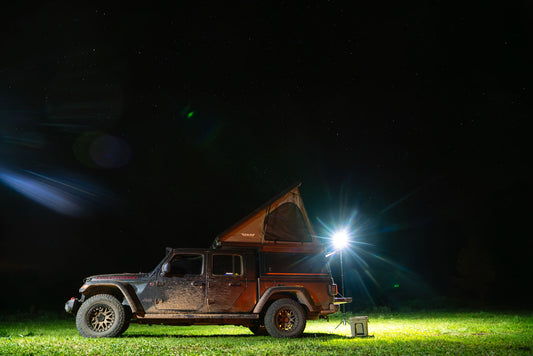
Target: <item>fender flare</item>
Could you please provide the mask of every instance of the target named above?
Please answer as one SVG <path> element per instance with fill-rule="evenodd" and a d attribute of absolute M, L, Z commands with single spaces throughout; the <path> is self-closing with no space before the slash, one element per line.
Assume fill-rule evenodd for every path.
<path fill-rule="evenodd" d="M 95 288 L 102 287 L 108 287 L 117 288 L 122 294 L 131 308 L 133 313 L 144 315 L 144 310 L 136 294 L 131 285 L 116 281 L 107 281 L 105 282 L 95 282 L 88 284 L 86 289 L 81 294 L 85 294 L 89 291 Z"/>
<path fill-rule="evenodd" d="M 314 312 L 316 308 L 312 298 L 306 288 L 302 287 L 297 287 L 275 286 L 267 289 L 263 294 L 254 308 L 253 313 L 261 313 L 264 307 L 272 295 L 280 293 L 290 293 L 295 295 L 299 303 L 305 305 L 310 312 Z"/>

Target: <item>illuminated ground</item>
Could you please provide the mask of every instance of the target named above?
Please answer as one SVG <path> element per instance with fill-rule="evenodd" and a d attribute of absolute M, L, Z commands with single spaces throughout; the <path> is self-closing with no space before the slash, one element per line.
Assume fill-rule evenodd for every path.
<path fill-rule="evenodd" d="M 351 339 L 349 326 L 340 326 L 338 317 L 329 322 L 321 321 L 309 321 L 303 339 L 276 339 L 269 337 L 255 337 L 244 327 L 222 326 L 175 327 L 132 325 L 123 337 L 115 339 L 84 339 L 77 334 L 73 319 L 42 317 L 26 321 L 16 317 L 0 319 L 0 355 L 56 354 L 109 355 L 134 355 L 157 354 L 163 355 L 204 354 L 326 354 L 338 355 L 359 353 L 364 354 L 400 354 L 404 355 L 423 354 L 473 354 L 488 355 L 531 354 L 533 349 L 533 313 L 502 313 L 482 312 L 462 313 L 440 312 L 435 313 L 381 314 L 369 314 L 369 332 L 374 337 Z"/>

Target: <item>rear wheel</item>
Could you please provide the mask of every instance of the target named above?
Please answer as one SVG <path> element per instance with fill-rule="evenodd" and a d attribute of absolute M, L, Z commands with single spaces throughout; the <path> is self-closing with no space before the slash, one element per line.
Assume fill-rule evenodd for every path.
<path fill-rule="evenodd" d="M 264 318 L 265 324 L 265 328 L 272 337 L 281 338 L 292 338 L 299 337 L 302 335 L 306 325 L 306 316 L 303 307 L 298 303 L 293 300 L 286 298 L 288 299 L 280 299 L 274 302 L 268 309 Z"/>
<path fill-rule="evenodd" d="M 120 335 L 123 330 L 125 322 L 125 313 L 123 305 L 113 296 L 104 294 L 100 294 L 90 298 L 81 305 L 76 316 L 76 326 L 81 336 L 92 338 L 107 337 L 114 337 Z"/>

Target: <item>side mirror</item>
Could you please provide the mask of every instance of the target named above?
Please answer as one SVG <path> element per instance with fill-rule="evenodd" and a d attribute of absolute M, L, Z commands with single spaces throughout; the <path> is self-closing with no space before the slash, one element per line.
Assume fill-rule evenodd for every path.
<path fill-rule="evenodd" d="M 171 270 L 171 267 L 169 262 L 166 262 L 162 267 L 162 274 L 163 276 L 169 274 L 170 274 Z"/>

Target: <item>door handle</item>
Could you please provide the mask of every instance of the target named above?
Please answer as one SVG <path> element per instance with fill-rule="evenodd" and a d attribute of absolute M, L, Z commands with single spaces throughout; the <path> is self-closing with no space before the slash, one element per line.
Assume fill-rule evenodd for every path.
<path fill-rule="evenodd" d="M 227 285 L 232 286 L 241 286 L 241 283 L 237 282 L 231 282 Z"/>
<path fill-rule="evenodd" d="M 204 284 L 204 282 L 196 281 L 194 281 L 190 284 L 193 286 L 203 286 Z"/>

